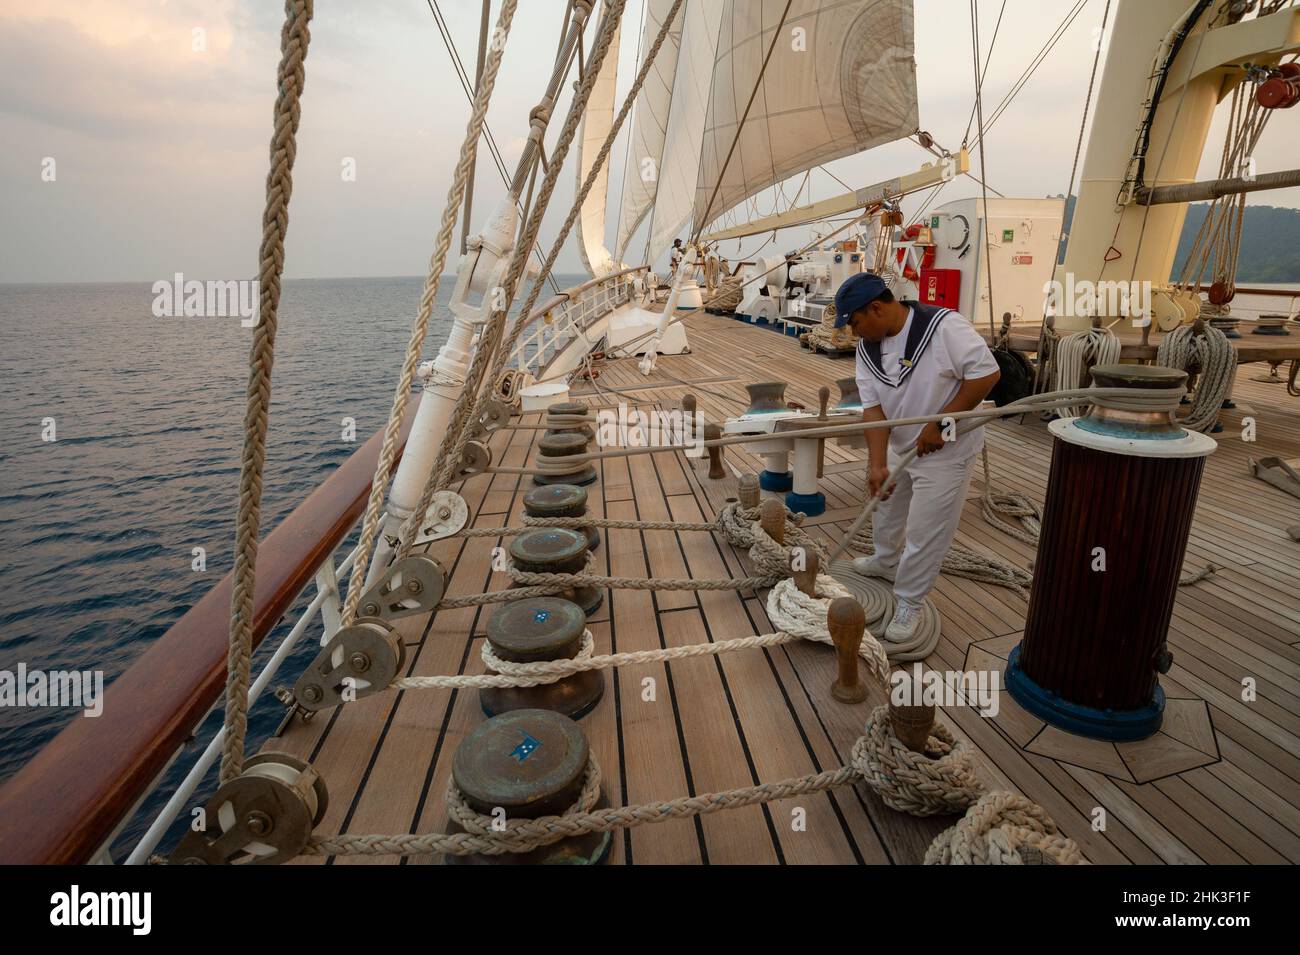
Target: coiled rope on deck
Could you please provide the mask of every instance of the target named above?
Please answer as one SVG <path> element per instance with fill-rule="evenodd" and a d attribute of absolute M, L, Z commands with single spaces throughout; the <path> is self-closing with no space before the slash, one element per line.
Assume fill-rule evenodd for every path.
<path fill-rule="evenodd" d="M 1198 329 L 1191 325 L 1182 325 L 1165 335 L 1158 346 L 1156 361 L 1159 365 L 1192 373 L 1199 373 L 1189 413 L 1178 422 L 1186 428 L 1201 432 L 1209 431 L 1216 425 L 1224 402 L 1229 396 L 1234 382 L 1237 368 L 1236 353 L 1230 341 L 1223 332 L 1206 322 Z"/>
<path fill-rule="evenodd" d="M 1043 860 L 1059 864 L 1086 864 L 1078 845 L 1060 833 L 1055 823 L 1044 809 L 1021 795 L 1007 791 L 993 791 L 982 796 L 970 808 L 960 822 L 937 837 L 926 852 L 925 865 L 1017 865 Z"/>

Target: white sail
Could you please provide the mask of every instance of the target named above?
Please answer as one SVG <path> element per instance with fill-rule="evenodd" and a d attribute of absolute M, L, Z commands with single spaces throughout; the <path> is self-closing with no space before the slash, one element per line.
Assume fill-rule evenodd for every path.
<path fill-rule="evenodd" d="M 700 145 L 704 131 L 718 47 L 719 28 L 725 8 L 730 8 L 731 3 L 718 0 L 686 0 L 681 42 L 662 158 L 657 170 L 658 181 L 651 221 L 648 261 L 656 261 L 691 218 L 701 154 Z"/>
<path fill-rule="evenodd" d="M 727 0 L 721 22 L 693 202 L 692 222 L 703 227 L 752 195 L 810 167 L 905 137 L 918 129 L 912 0 L 794 0 L 782 24 L 787 0 Z M 756 85 L 758 89 L 736 142 L 736 130 Z M 773 51 L 765 72 L 762 66 L 769 49 Z M 779 24 L 781 35 L 772 40 Z"/>
<path fill-rule="evenodd" d="M 635 105 L 626 161 L 616 245 L 617 257 L 622 261 L 632 234 L 654 204 L 662 160 L 679 53 L 686 4 L 683 4 L 643 84 Z M 673 0 L 648 0 L 640 44 L 642 58 L 653 43 L 672 5 Z"/>
<path fill-rule="evenodd" d="M 579 142 L 575 189 L 581 189 L 613 124 L 620 27 L 616 27 L 612 38 L 610 51 L 603 61 L 584 113 Z M 605 245 L 606 206 L 609 164 L 607 160 L 600 169 L 580 210 L 577 239 L 579 253 L 585 267 L 594 278 L 616 271 L 614 259 Z"/>

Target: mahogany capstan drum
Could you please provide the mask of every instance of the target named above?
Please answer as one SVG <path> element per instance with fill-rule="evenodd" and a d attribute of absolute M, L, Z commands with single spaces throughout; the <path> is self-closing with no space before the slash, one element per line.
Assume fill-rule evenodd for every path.
<path fill-rule="evenodd" d="M 1152 366 L 1109 365 L 1092 368 L 1093 387 L 1127 387 L 1152 392 L 1145 404 L 1100 398 L 1086 417 L 1059 419 L 1048 426 L 1055 439 L 1041 531 L 1023 640 L 1009 655 L 1006 688 L 1021 706 L 1045 721 L 1081 735 L 1113 741 L 1142 739 L 1160 728 L 1165 699 L 1157 679 L 1173 662 L 1166 640 L 1205 459 L 1217 446 L 1212 438 L 1180 428 L 1173 417 L 1187 377 L 1185 372 Z"/>

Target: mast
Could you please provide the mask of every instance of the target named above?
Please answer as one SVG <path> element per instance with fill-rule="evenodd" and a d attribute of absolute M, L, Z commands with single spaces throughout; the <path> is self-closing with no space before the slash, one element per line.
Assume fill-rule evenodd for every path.
<path fill-rule="evenodd" d="M 1210 27 L 1222 5 L 1203 0 L 1120 0 L 1100 87 L 1094 123 L 1087 148 L 1064 268 L 1079 280 L 1168 283 L 1186 213 L 1184 201 L 1144 205 L 1137 200 L 1151 189 L 1194 183 L 1217 104 L 1246 76 L 1240 64 L 1274 65 L 1286 54 L 1300 49 L 1300 9 L 1292 7 L 1254 19 Z M 1057 330 L 1072 331 L 1088 327 L 1089 316 L 1058 315 Z"/>

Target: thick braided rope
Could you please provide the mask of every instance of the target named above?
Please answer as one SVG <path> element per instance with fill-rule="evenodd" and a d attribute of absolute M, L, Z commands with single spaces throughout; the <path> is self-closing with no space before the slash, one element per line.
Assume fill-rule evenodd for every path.
<path fill-rule="evenodd" d="M 1057 864 L 1087 864 L 1077 844 L 1060 834 L 1054 822 L 1044 809 L 1021 795 L 1006 791 L 994 791 L 984 795 L 968 809 L 962 820 L 938 836 L 926 851 L 925 865 L 974 865 L 1024 864 L 1026 860 L 1021 850 L 1031 848 Z"/>
<path fill-rule="evenodd" d="M 987 443 L 981 447 L 982 466 L 984 477 L 984 487 L 981 503 L 982 513 L 988 523 L 1014 538 L 1031 545 L 1036 544 L 1040 536 L 1042 515 L 1041 508 L 1027 496 L 1022 494 L 994 492 Z M 1009 523 L 1008 517 L 1016 519 L 1020 526 Z"/>
<path fill-rule="evenodd" d="M 583 648 L 577 657 L 557 660 L 524 663 L 503 660 L 496 656 L 485 641 L 480 654 L 484 662 L 496 674 L 407 677 L 395 681 L 390 685 L 395 689 L 471 689 L 525 687 L 548 685 L 581 672 L 655 663 L 705 656 L 715 656 L 739 650 L 771 647 L 793 642 L 802 638 L 794 634 L 779 631 L 770 633 L 720 641 L 600 655 L 591 654 L 590 649 L 594 645 L 588 632 L 584 637 Z"/>
<path fill-rule="evenodd" d="M 513 251 L 503 290 L 503 308 L 494 311 L 482 332 L 462 390 L 453 408 L 439 457 L 441 464 L 432 468 L 418 504 L 402 530 L 399 557 L 408 552 L 423 515 L 437 490 L 445 488 L 451 483 L 471 432 L 472 408 L 477 407 L 478 392 L 502 339 L 509 312 L 530 251 L 534 244 L 556 183 L 622 14 L 626 0 L 608 0 L 583 76 L 572 99 L 566 120 L 560 132 L 525 225 Z"/>
<path fill-rule="evenodd" d="M 1118 337 L 1107 328 L 1091 328 L 1061 337 L 1056 344 L 1054 357 L 1055 385 L 1057 390 L 1079 389 L 1086 385 L 1089 369 L 1099 364 L 1111 364 L 1120 359 L 1121 343 Z M 1078 417 L 1087 413 L 1087 404 L 1083 404 L 1061 409 L 1066 416 Z"/>
<path fill-rule="evenodd" d="M 665 15 L 660 30 L 645 55 L 640 68 L 583 183 L 578 192 L 522 308 L 495 356 L 490 378 L 494 379 L 501 373 L 515 348 L 539 296 L 542 286 L 542 280 L 552 269 L 595 181 L 607 160 L 613 145 L 675 20 L 684 0 L 675 0 Z M 476 403 L 475 412 L 480 414 L 485 400 L 486 395 Z"/>
<path fill-rule="evenodd" d="M 766 607 L 769 620 L 780 630 L 807 640 L 834 645 L 828 629 L 827 616 L 831 601 L 839 597 L 854 596 L 834 578 L 826 574 L 818 574 L 816 581 L 817 597 L 810 597 L 798 589 L 793 580 L 788 578 L 778 582 L 769 593 Z M 868 671 L 882 688 L 888 689 L 890 666 L 885 649 L 868 630 L 864 631 L 858 654 L 865 660 Z"/>
<path fill-rule="evenodd" d="M 396 388 L 373 481 L 342 615 L 344 626 L 353 622 L 361 596 L 396 454 L 396 446 L 416 369 L 426 338 L 431 315 L 469 179 L 477 159 L 477 148 L 518 0 L 505 0 L 500 11 L 493 42 L 474 96 L 473 107 L 461 148 L 452 183 L 448 193 L 415 320 L 412 325 L 407 348 Z M 422 520 L 424 510 L 418 512 Z"/>
<path fill-rule="evenodd" d="M 717 522 L 721 531 L 728 542 L 738 549 L 748 551 L 753 547 L 756 539 L 754 529 L 761 518 L 759 507 L 745 508 L 736 500 L 725 505 L 718 515 Z M 805 518 L 804 514 L 791 511 L 787 507 L 785 519 L 787 537 L 792 533 L 792 528 L 798 528 Z"/>
<path fill-rule="evenodd" d="M 1189 429 L 1202 432 L 1208 431 L 1217 423 L 1223 402 L 1229 396 L 1235 379 L 1237 364 L 1235 349 L 1224 333 L 1211 325 L 1205 323 L 1202 334 L 1197 335 L 1193 326 L 1183 325 L 1166 334 L 1157 348 L 1156 364 L 1184 371 L 1199 371 L 1200 375 L 1189 412 L 1179 423 Z"/>
<path fill-rule="evenodd" d="M 259 266 L 259 321 L 254 330 L 244 425 L 245 433 L 242 457 L 227 671 L 225 730 L 220 778 L 225 783 L 242 772 L 247 721 L 247 699 L 251 664 L 256 568 L 263 470 L 265 459 L 272 370 L 284 258 L 284 241 L 288 226 L 288 207 L 292 191 L 292 169 L 296 154 L 296 133 L 300 119 L 300 98 L 305 82 L 305 60 L 310 40 L 309 22 L 313 14 L 313 0 L 286 0 L 277 81 L 278 96 L 275 104 Z"/>
<path fill-rule="evenodd" d="M 469 805 L 464 796 L 452 780 L 448 787 L 445 798 L 449 819 L 470 834 L 482 837 L 492 837 L 506 847 L 513 847 L 513 851 L 528 851 L 536 846 L 535 840 L 518 834 L 528 820 L 505 818 L 503 830 L 496 819 L 477 812 Z M 582 787 L 573 804 L 561 816 L 571 817 L 581 813 L 588 813 L 596 807 L 601 795 L 602 772 L 594 755 L 589 752 Z"/>
<path fill-rule="evenodd" d="M 511 563 L 505 571 L 514 582 L 531 586 L 582 587 L 610 588 L 648 591 L 659 590 L 706 591 L 747 590 L 769 587 L 779 578 L 772 576 L 761 576 L 738 578 L 697 579 L 626 577 L 598 575 L 587 573 L 562 573 L 521 571 Z"/>
<path fill-rule="evenodd" d="M 1032 579 L 1029 572 L 991 555 L 981 553 L 954 541 L 941 563 L 940 571 L 948 575 L 961 577 L 982 583 L 1005 587 L 1013 591 L 1023 598 L 1028 599 L 1028 589 Z M 875 548 L 872 522 L 867 521 L 852 536 L 852 545 L 855 549 L 868 554 L 873 553 Z"/>
<path fill-rule="evenodd" d="M 778 544 L 762 527 L 761 522 L 756 522 L 752 525 L 751 532 L 754 541 L 749 550 L 750 562 L 759 573 L 765 577 L 784 579 L 790 575 L 792 562 L 796 549 L 802 549 L 805 556 L 814 555 L 819 561 L 821 566 L 825 566 L 827 556 L 825 547 L 797 525 L 786 523 L 785 544 Z"/>
<path fill-rule="evenodd" d="M 858 770 L 852 765 L 775 782 L 645 804 L 602 809 L 520 821 L 509 829 L 505 841 L 501 832 L 450 834 L 342 835 L 314 838 L 303 851 L 308 855 L 353 855 L 498 854 L 525 851 L 575 836 L 704 815 L 837 788 L 858 780 Z M 489 817 L 479 817 L 479 828 L 491 825 Z"/>
<path fill-rule="evenodd" d="M 936 722 L 923 754 L 908 749 L 893 733 L 890 723 L 888 706 L 881 705 L 873 711 L 866 725 L 865 735 L 859 738 L 853 749 L 853 764 L 858 766 L 867 784 L 891 808 L 917 816 L 958 813 L 977 801 L 985 790 L 973 772 L 970 751 L 943 726 Z"/>

